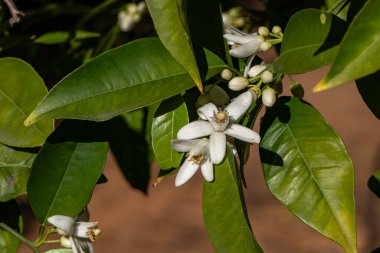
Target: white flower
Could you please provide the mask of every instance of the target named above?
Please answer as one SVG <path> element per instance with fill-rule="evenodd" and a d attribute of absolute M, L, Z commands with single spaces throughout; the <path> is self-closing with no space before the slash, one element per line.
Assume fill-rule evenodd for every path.
<path fill-rule="evenodd" d="M 211 162 L 209 150 L 209 141 L 206 137 L 202 139 L 190 140 L 182 140 L 180 139 L 172 141 L 172 147 L 177 150 L 181 152 L 188 152 L 188 156 L 180 168 L 175 180 L 175 184 L 177 187 L 183 184 L 189 180 L 195 173 L 201 167 L 201 171 L 205 180 L 212 181 L 214 177 L 213 168 L 213 163 Z"/>
<path fill-rule="evenodd" d="M 261 79 L 263 83 L 268 83 L 273 81 L 273 73 L 267 70 L 266 70 L 262 73 L 261 74 Z"/>
<path fill-rule="evenodd" d="M 269 87 L 265 89 L 264 90 L 262 93 L 262 101 L 264 105 L 268 107 L 272 107 L 276 101 L 276 95 L 275 90 Z"/>
<path fill-rule="evenodd" d="M 260 35 L 259 35 L 255 33 L 251 34 L 242 35 L 232 34 L 224 34 L 223 36 L 227 41 L 229 45 L 233 45 L 229 51 L 230 55 L 237 58 L 245 58 L 254 55 L 260 51 L 260 47 L 263 42 L 264 42 L 264 38 Z"/>
<path fill-rule="evenodd" d="M 224 158 L 226 150 L 226 135 L 251 143 L 260 143 L 260 136 L 252 130 L 243 126 L 232 123 L 234 122 L 243 115 L 250 106 L 256 97 L 254 92 L 249 90 L 240 95 L 235 99 L 223 110 L 218 110 L 214 104 L 209 103 L 199 108 L 197 112 L 198 112 L 199 117 L 204 120 L 198 120 L 190 123 L 179 130 L 177 134 L 178 139 L 190 140 L 206 136 L 210 136 L 210 142 L 209 147 L 210 157 L 213 164 L 220 164 Z"/>
<path fill-rule="evenodd" d="M 234 77 L 229 81 L 228 85 L 229 89 L 236 91 L 239 91 L 245 89 L 249 84 L 249 80 L 247 78 L 239 76 L 235 77 Z"/>
<path fill-rule="evenodd" d="M 257 76 L 263 72 L 267 67 L 266 65 L 255 65 L 251 67 L 248 72 L 248 76 L 252 78 L 256 77 Z"/>
<path fill-rule="evenodd" d="M 97 222 L 88 222 L 80 221 L 71 217 L 62 215 L 55 215 L 48 218 L 48 222 L 57 228 L 59 233 L 64 236 L 69 238 L 71 248 L 73 249 L 73 253 L 94 253 L 92 242 L 98 237 L 101 232 L 97 225 Z M 67 244 L 63 246 L 69 246 L 67 242 L 64 242 Z"/>

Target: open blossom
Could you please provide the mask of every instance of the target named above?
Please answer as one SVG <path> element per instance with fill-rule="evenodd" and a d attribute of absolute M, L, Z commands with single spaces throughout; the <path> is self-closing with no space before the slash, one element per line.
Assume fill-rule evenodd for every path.
<path fill-rule="evenodd" d="M 101 232 L 97 225 L 97 222 L 90 222 L 78 221 L 72 217 L 61 215 L 53 215 L 47 219 L 49 223 L 56 227 L 59 233 L 65 237 L 68 238 L 70 243 L 68 243 L 66 239 L 62 241 L 66 243 L 62 246 L 69 246 L 73 249 L 73 253 L 94 253 L 92 242 L 98 237 Z"/>
<path fill-rule="evenodd" d="M 260 143 L 260 136 L 255 131 L 240 125 L 233 123 L 245 113 L 252 103 L 255 98 L 256 100 L 256 94 L 250 90 L 243 93 L 233 100 L 224 110 L 219 110 L 214 104 L 209 103 L 199 108 L 197 112 L 199 116 L 202 120 L 198 120 L 190 123 L 179 130 L 177 134 L 177 139 L 190 140 L 206 136 L 210 136 L 209 147 L 210 159 L 213 164 L 219 164 L 224 160 L 226 149 L 226 135 L 251 143 Z"/>
<path fill-rule="evenodd" d="M 256 54 L 260 51 L 260 47 L 263 42 L 264 42 L 264 38 L 260 35 L 259 35 L 255 33 L 251 34 L 242 35 L 232 34 L 224 34 L 223 36 L 227 41 L 229 45 L 233 45 L 229 51 L 230 55 L 237 58 L 245 58 Z"/>
<path fill-rule="evenodd" d="M 180 168 L 175 180 L 175 185 L 179 186 L 183 184 L 189 180 L 196 172 L 200 168 L 203 175 L 204 179 L 208 181 L 212 181 L 214 177 L 213 168 L 213 164 L 210 158 L 209 151 L 209 141 L 206 137 L 202 139 L 190 140 L 180 140 L 180 139 L 172 141 L 172 147 L 177 150 L 181 152 L 188 152 L 188 156 Z"/>

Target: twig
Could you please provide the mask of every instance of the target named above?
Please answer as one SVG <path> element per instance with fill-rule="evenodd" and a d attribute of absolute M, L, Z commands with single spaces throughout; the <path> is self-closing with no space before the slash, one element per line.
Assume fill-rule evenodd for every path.
<path fill-rule="evenodd" d="M 9 20 L 9 24 L 12 26 L 16 23 L 17 23 L 22 19 L 20 18 L 26 14 L 19 10 L 18 10 L 17 6 L 14 4 L 13 0 L 3 0 L 4 2 L 7 6 L 12 16 Z"/>

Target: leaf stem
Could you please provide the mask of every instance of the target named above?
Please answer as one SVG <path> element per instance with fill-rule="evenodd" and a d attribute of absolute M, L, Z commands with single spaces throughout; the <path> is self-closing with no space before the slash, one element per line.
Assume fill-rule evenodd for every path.
<path fill-rule="evenodd" d="M 40 252 L 36 246 L 29 240 L 20 234 L 12 228 L 8 226 L 8 225 L 4 223 L 0 223 L 0 228 L 1 228 L 7 231 L 27 245 L 32 251 L 36 253 L 40 253 Z"/>

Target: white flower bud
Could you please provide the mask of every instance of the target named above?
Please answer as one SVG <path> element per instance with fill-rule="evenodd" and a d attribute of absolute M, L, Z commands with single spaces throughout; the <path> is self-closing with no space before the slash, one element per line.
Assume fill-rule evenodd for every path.
<path fill-rule="evenodd" d="M 220 74 L 223 79 L 228 81 L 228 80 L 232 79 L 233 75 L 234 76 L 233 72 L 228 69 L 224 69 L 221 73 L 222 74 Z"/>
<path fill-rule="evenodd" d="M 71 242 L 72 241 L 68 240 L 70 239 L 64 236 L 63 235 L 60 239 L 60 243 L 62 247 L 66 248 L 70 248 L 72 247 Z"/>
<path fill-rule="evenodd" d="M 258 34 L 264 36 L 268 36 L 269 34 L 269 30 L 268 28 L 264 26 L 260 26 L 258 30 Z"/>
<path fill-rule="evenodd" d="M 126 7 L 127 12 L 131 14 L 133 14 L 137 12 L 138 11 L 137 6 L 135 3 L 128 3 Z"/>
<path fill-rule="evenodd" d="M 274 90 L 274 89 L 267 87 L 262 93 L 262 101 L 264 105 L 268 107 L 272 107 L 276 101 L 276 94 Z"/>
<path fill-rule="evenodd" d="M 249 84 L 249 82 L 247 78 L 238 76 L 233 78 L 229 81 L 228 85 L 231 90 L 238 91 L 242 90 L 248 86 Z"/>
<path fill-rule="evenodd" d="M 137 11 L 141 13 L 144 13 L 146 10 L 146 3 L 143 1 L 142 1 L 138 3 L 137 6 Z"/>
<path fill-rule="evenodd" d="M 261 78 L 263 83 L 268 83 L 273 81 L 273 76 L 272 72 L 271 72 L 267 70 L 265 71 L 261 74 Z"/>
<path fill-rule="evenodd" d="M 266 68 L 266 66 L 264 65 L 256 65 L 252 67 L 251 67 L 249 71 L 248 72 L 248 76 L 251 78 L 253 78 L 257 76 L 263 72 Z"/>
<path fill-rule="evenodd" d="M 282 31 L 281 27 L 277 26 L 274 26 L 272 29 L 272 33 L 277 35 L 281 33 Z"/>
<path fill-rule="evenodd" d="M 265 52 L 265 51 L 269 51 L 267 50 L 271 49 L 272 45 L 270 42 L 266 41 L 264 42 L 260 45 L 260 49 Z"/>
<path fill-rule="evenodd" d="M 206 93 L 209 97 L 211 102 L 216 105 L 219 106 L 227 104 L 230 100 L 230 98 L 226 91 L 219 86 L 217 85 L 210 85 L 212 86 L 207 86 L 205 89 Z"/>

